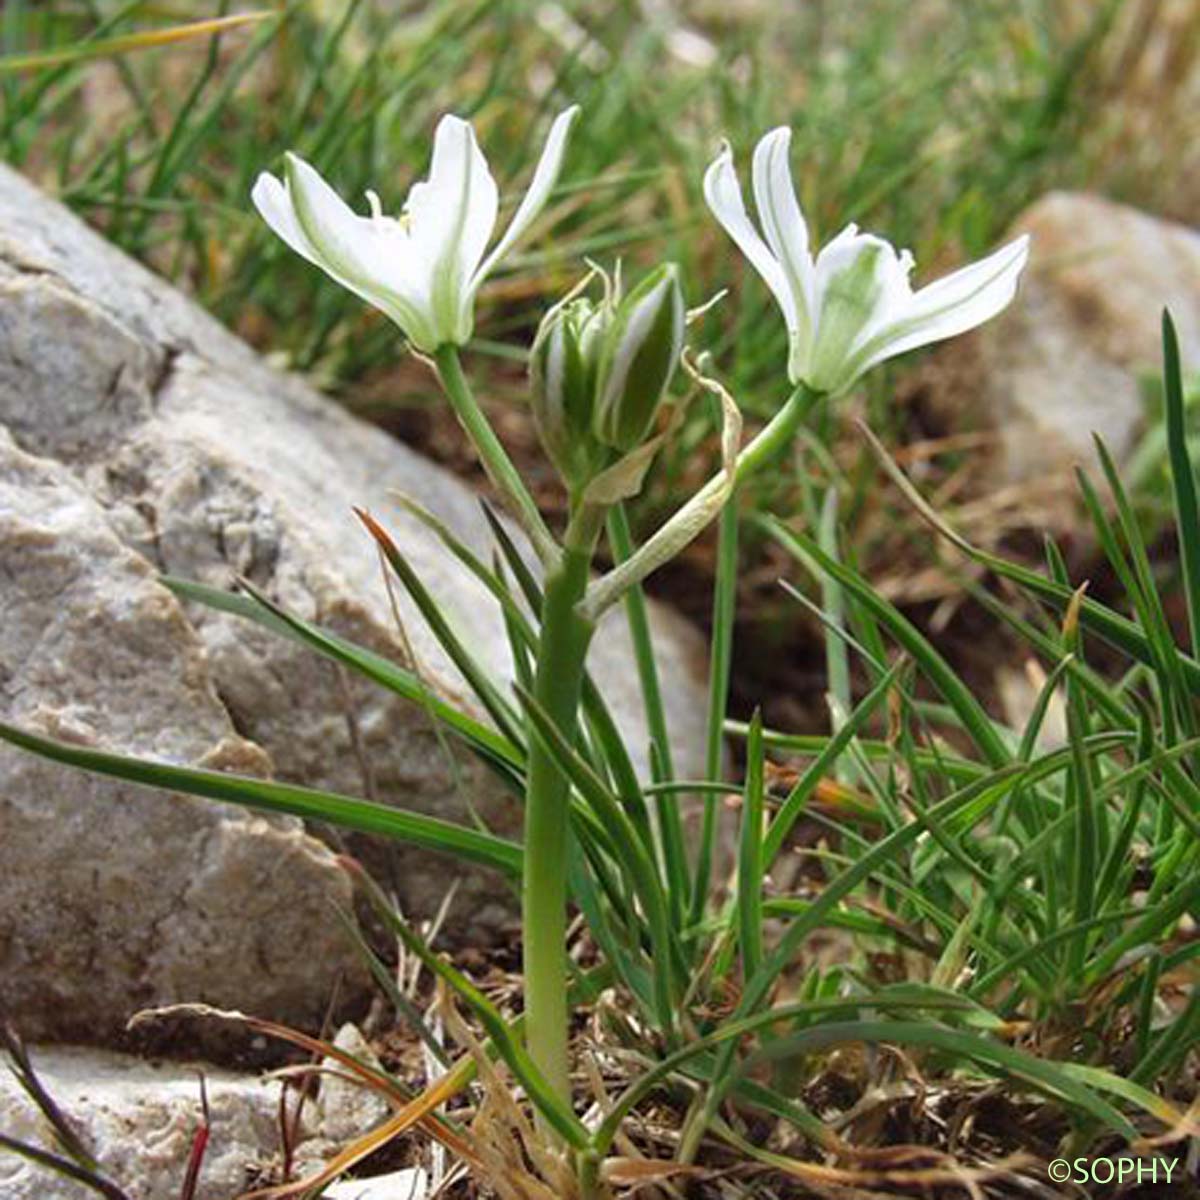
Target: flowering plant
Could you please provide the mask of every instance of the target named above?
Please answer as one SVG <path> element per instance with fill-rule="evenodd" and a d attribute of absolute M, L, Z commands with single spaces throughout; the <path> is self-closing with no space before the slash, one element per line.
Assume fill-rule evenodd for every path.
<path fill-rule="evenodd" d="M 813 257 L 807 225 L 794 192 L 788 161 L 791 131 L 783 126 L 761 138 L 753 154 L 753 187 L 762 233 L 755 229 L 747 214 L 730 147 L 725 146 L 705 174 L 704 191 L 709 208 L 766 283 L 784 315 L 789 335 L 788 375 L 792 382 L 832 396 L 845 390 L 871 368 L 906 351 L 960 334 L 990 319 L 1009 305 L 1028 257 L 1029 237 L 1023 236 L 984 259 L 914 292 L 907 279 L 915 263 L 909 250 L 898 252 L 887 241 L 849 225 Z"/>
<path fill-rule="evenodd" d="M 728 563 L 737 517 L 729 499 L 743 483 L 778 462 L 816 399 L 838 396 L 884 359 L 967 330 L 997 314 L 1012 299 L 1030 250 L 1024 238 L 924 288 L 911 289 L 912 255 L 850 225 L 815 256 L 789 173 L 789 130 L 768 132 L 754 151 L 752 178 L 759 228 L 749 218 L 728 146 L 721 150 L 702 180 L 708 206 L 773 293 L 788 329 L 787 385 L 771 419 L 743 445 L 738 407 L 687 342 L 688 317 L 680 268 L 658 264 L 627 290 L 598 270 L 545 314 L 529 349 L 530 406 L 541 441 L 568 494 L 565 527 L 551 531 L 474 397 L 458 353 L 472 338 L 477 290 L 544 209 L 562 170 L 577 110 L 556 117 L 516 215 L 489 251 L 498 215 L 498 190 L 469 123 L 449 115 L 437 125 L 429 177 L 412 188 L 400 216 L 388 216 L 372 192 L 369 216 L 354 213 L 307 162 L 288 154 L 282 178 L 263 173 L 254 187 L 253 201 L 270 227 L 294 250 L 391 318 L 441 381 L 448 400 L 541 564 L 536 575 L 501 521 L 494 526 L 503 565 L 488 566 L 416 504 L 409 505 L 486 586 L 502 607 L 518 670 L 511 694 L 493 685 L 450 631 L 399 548 L 373 516 L 359 514 L 387 561 L 447 647 L 490 718 L 488 723 L 445 704 L 438 717 L 524 799 L 524 843 L 340 796 L 164 764 L 149 767 L 0 727 L 6 739 L 80 766 L 257 807 L 319 816 L 486 864 L 519 882 L 522 894 L 524 1009 L 519 1035 L 481 993 L 401 924 L 397 933 L 474 1008 L 494 1048 L 518 1077 L 569 1171 L 569 1190 L 584 1197 L 602 1195 L 604 1163 L 625 1118 L 653 1086 L 678 1076 L 703 1093 L 685 1124 L 678 1157 L 685 1164 L 731 1094 L 781 1114 L 825 1146 L 830 1134 L 799 1103 L 734 1067 L 739 1036 L 759 1034 L 765 1048 L 786 1019 L 815 1047 L 848 1022 L 820 1024 L 835 1008 L 856 1018 L 946 1001 L 937 987 L 896 997 L 851 990 L 772 1005 L 770 995 L 802 938 L 869 874 L 856 864 L 816 899 L 766 911 L 762 884 L 829 765 L 899 686 L 908 664 L 873 662 L 879 676 L 775 814 L 767 814 L 763 727 L 757 718 L 746 727 L 747 764 L 733 900 L 723 913 L 712 908 L 713 830 L 728 678 L 732 570 L 718 582 L 709 721 L 708 778 L 698 783 L 675 776 L 640 582 L 720 516 L 719 561 Z M 639 547 L 631 539 L 621 502 L 636 491 L 672 424 L 664 413 L 684 402 L 675 385 L 684 377 L 720 397 L 724 415 L 722 467 Z M 660 1059 L 595 1119 L 586 1121 L 574 1111 L 568 1036 L 573 988 L 594 994 L 619 981 Z M 882 843 L 890 851 L 925 840 L 958 868 L 976 864 L 956 841 L 964 815 L 985 813 L 1001 792 L 1033 788 L 1052 767 L 1012 758 L 987 717 L 947 688 L 998 773 L 955 768 L 968 781 L 911 820 L 901 812 Z M 652 782 L 642 781 L 585 664 L 600 616 L 618 601 L 627 605 L 652 747 Z M 259 621 L 413 699 L 430 699 L 413 673 L 281 611 L 249 587 L 238 597 L 172 580 L 178 593 Z M 605 961 L 592 978 L 567 959 L 567 897 L 578 903 Z M 694 1003 L 699 976 L 727 983 L 732 963 L 741 970 L 733 1016 L 722 1024 L 713 1019 L 715 986 L 704 1004 Z M 861 581 L 816 543 L 774 533 L 850 591 Z M 705 823 L 696 847 L 688 846 L 678 799 L 690 791 L 705 794 Z M 1052 769 L 1079 769 L 1073 797 L 1094 787 L 1087 765 L 1062 752 Z M 885 1021 L 887 1036 L 945 1047 L 918 1027 Z M 975 933 L 969 922 L 953 932 L 943 958 L 950 964 Z M 792 920 L 774 948 L 763 935 L 767 915 Z M 1047 1088 L 1087 1095 L 1077 1079 L 1043 1074 Z M 614 563 L 598 577 L 593 571 L 604 536 Z M 918 657 L 925 648 L 897 621 L 901 644 Z M 875 614 L 888 609 L 861 588 L 854 597 Z M 995 1047 L 970 1045 L 981 1061 L 995 1063 Z M 944 684 L 946 673 L 930 653 L 930 678 Z M 1075 637 L 1082 600 L 1068 597 Z M 1080 929 L 1093 920 L 1080 904 Z"/>
<path fill-rule="evenodd" d="M 531 358 L 535 416 L 542 441 L 572 494 L 571 521 L 560 544 L 546 531 L 522 483 L 470 399 L 453 348 L 467 343 L 473 330 L 473 303 L 479 285 L 541 210 L 559 174 L 574 108 L 555 120 L 530 187 L 506 234 L 484 258 L 496 217 L 497 191 L 469 124 L 449 115 L 438 125 L 429 180 L 413 187 L 401 218 L 386 217 L 371 193 L 372 216 L 360 217 L 347 208 L 310 165 L 289 154 L 284 181 L 262 175 L 253 196 L 263 217 L 290 246 L 395 320 L 418 350 L 435 355 L 452 402 L 548 565 L 535 679 L 528 702 L 531 742 L 526 791 L 524 934 L 527 1041 L 532 1063 L 564 1105 L 569 1104 L 565 943 L 570 779 L 547 740 L 574 741 L 587 646 L 600 612 L 696 535 L 724 504 L 733 487 L 778 455 L 815 395 L 837 395 L 884 358 L 968 329 L 1000 311 L 1012 297 L 1028 252 L 1025 238 L 915 294 L 908 285 L 912 256 L 850 226 L 813 259 L 806 226 L 791 184 L 787 160 L 790 130 L 780 128 L 763 137 L 754 154 L 754 190 L 764 234 L 756 232 L 746 213 L 728 146 L 713 162 L 703 181 L 709 207 L 767 283 L 784 313 L 791 339 L 787 373 L 796 390 L 774 421 L 646 545 L 604 579 L 589 585 L 591 559 L 609 504 L 589 502 L 586 486 L 616 454 L 634 455 L 645 440 L 683 345 L 684 307 L 676 267 L 662 266 L 622 299 L 611 288 L 599 304 L 573 296 L 550 312 L 535 339 Z"/>
<path fill-rule="evenodd" d="M 413 185 L 399 217 L 385 215 L 379 195 L 369 191 L 370 214 L 362 217 L 349 208 L 311 165 L 293 153 L 286 154 L 283 180 L 264 172 L 253 187 L 252 200 L 266 223 L 293 249 L 396 322 L 416 348 L 429 354 L 444 344 L 463 345 L 472 337 L 476 291 L 538 217 L 558 178 L 569 132 L 579 112 L 573 106 L 559 115 L 552 126 L 529 187 L 505 233 L 488 253 L 498 214 L 499 192 L 469 123 L 454 115 L 443 116 L 436 130 L 429 179 Z"/>

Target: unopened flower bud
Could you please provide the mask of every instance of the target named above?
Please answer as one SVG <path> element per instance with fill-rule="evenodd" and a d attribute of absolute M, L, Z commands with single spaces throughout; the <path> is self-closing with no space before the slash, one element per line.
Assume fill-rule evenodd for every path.
<path fill-rule="evenodd" d="M 564 480 L 573 485 L 585 482 L 602 464 L 602 447 L 598 447 L 591 432 L 600 344 L 611 313 L 607 300 L 598 306 L 586 298 L 577 298 L 555 308 L 544 319 L 536 337 L 530 357 L 530 370 L 533 417 L 544 448 Z"/>
<path fill-rule="evenodd" d="M 603 335 L 592 426 L 596 437 L 609 447 L 625 454 L 642 443 L 669 385 L 681 353 L 685 326 L 685 310 L 677 265 L 668 263 L 650 272 L 618 305 Z"/>

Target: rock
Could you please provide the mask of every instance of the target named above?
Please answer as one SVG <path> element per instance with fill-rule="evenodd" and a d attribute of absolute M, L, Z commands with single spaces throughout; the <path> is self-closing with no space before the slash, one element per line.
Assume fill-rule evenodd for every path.
<path fill-rule="evenodd" d="M 428 1173 L 418 1166 L 368 1178 L 339 1181 L 329 1186 L 323 1194 L 325 1200 L 423 1200 L 430 1194 Z"/>
<path fill-rule="evenodd" d="M 336 1141 L 347 1141 L 382 1124 L 393 1111 L 385 1096 L 346 1077 L 345 1067 L 327 1057 L 322 1064 L 323 1072 L 315 1106 L 324 1136 Z M 358 1028 L 353 1023 L 345 1023 L 334 1038 L 334 1045 L 369 1066 L 381 1070 L 378 1059 Z"/>
<path fill-rule="evenodd" d="M 72 1046 L 38 1046 L 29 1051 L 36 1077 L 96 1164 L 99 1173 L 134 1200 L 162 1200 L 179 1196 L 195 1134 L 202 1124 L 201 1075 L 208 1104 L 209 1129 L 195 1200 L 229 1200 L 252 1187 L 279 1181 L 282 1154 L 279 1081 L 200 1064 L 156 1063 L 102 1049 Z M 392 1112 L 384 1102 L 377 1112 L 360 1106 L 355 1114 L 340 1103 L 330 1110 L 310 1102 L 303 1107 L 292 1156 L 292 1180 L 317 1172 L 349 1143 Z M 0 1195 L 8 1200 L 93 1200 L 97 1193 L 0 1147 Z M 53 1128 L 9 1071 L 0 1069 L 0 1133 L 64 1157 Z M 421 1200 L 429 1192 L 428 1172 L 415 1167 L 380 1176 L 334 1183 L 322 1194 L 347 1200 Z M 358 1055 L 367 1047 L 353 1026 L 346 1026 L 337 1042 Z M 331 1081 L 326 1075 L 320 1087 L 323 1093 Z"/>
<path fill-rule="evenodd" d="M 362 966 L 329 911 L 351 903 L 350 884 L 328 850 L 291 817 L 267 817 L 185 796 L 166 797 L 99 777 L 71 771 L 0 745 L 0 1006 L 28 1038 L 117 1039 L 129 1015 L 144 1005 L 200 999 L 310 1026 L 319 1022 L 340 977 L 362 981 Z M 145 559 L 120 544 L 102 509 L 61 465 L 22 453 L 0 429 L 0 573 L 3 577 L 4 619 L 0 624 L 0 693 L 6 716 L 24 726 L 85 745 L 261 775 L 270 769 L 264 751 L 238 736 L 212 685 L 205 649 L 172 594 L 162 587 Z"/>
<path fill-rule="evenodd" d="M 35 1073 L 95 1160 L 102 1174 L 134 1200 L 157 1200 L 179 1196 L 193 1139 L 202 1121 L 199 1070 L 179 1065 L 160 1066 L 104 1051 L 66 1046 L 31 1050 Z M 227 1200 L 248 1189 L 255 1165 L 273 1160 L 279 1149 L 278 1112 L 279 1084 L 205 1066 L 203 1074 L 209 1109 L 209 1136 L 196 1195 L 197 1200 Z M 0 1148 L 0 1193 L 8 1200 L 95 1200 L 96 1192 Z M 54 1151 L 53 1129 L 8 1071 L 0 1071 L 0 1127 L 6 1135 Z"/>
<path fill-rule="evenodd" d="M 1161 311 L 1169 306 L 1179 332 L 1185 363 L 1200 364 L 1200 233 L 1094 195 L 1054 191 L 1036 202 L 1017 222 L 1013 232 L 1032 234 L 1032 256 L 1016 300 L 1006 313 L 969 336 L 946 343 L 934 357 L 928 396 L 942 421 L 956 431 L 970 426 L 991 431 L 997 440 L 985 474 L 991 487 L 1012 487 L 1023 508 L 1057 526 L 1069 521 L 1077 489 L 1070 468 L 1095 463 L 1092 432 L 1100 434 L 1119 461 L 1134 448 L 1144 410 L 1139 374 L 1157 375 L 1161 368 Z"/>
<path fill-rule="evenodd" d="M 500 835 L 518 833 L 521 805 L 466 755 L 450 758 L 424 707 L 408 704 L 255 626 L 196 606 L 181 610 L 155 580 L 157 570 L 226 588 L 239 573 L 300 617 L 316 620 L 398 661 L 415 661 L 436 694 L 467 705 L 464 684 L 406 598 L 400 598 L 405 637 L 396 630 L 372 545 L 350 511 L 365 506 L 385 522 L 461 634 L 499 679 L 512 674 L 501 619 L 484 591 L 388 493 L 414 494 L 466 540 L 487 551 L 486 529 L 469 487 L 267 364 L 181 294 L 130 260 L 18 175 L 0 167 L 0 422 L 11 432 L 0 556 L 6 618 L 0 637 L 0 716 L 103 747 L 278 776 L 468 822 L 477 814 Z M 139 1005 L 201 998 L 283 1019 L 312 1021 L 347 961 L 327 899 L 345 897 L 333 867 L 295 825 L 106 783 L 5 750 L 1 759 L 0 997 L 28 1036 L 104 1038 Z M 398 848 L 391 877 L 407 913 L 431 914 L 454 876 L 464 876 L 446 928 L 477 940 L 504 928 L 515 906 L 511 888 L 430 854 Z M 702 769 L 704 706 L 698 635 L 656 607 L 656 645 L 679 769 L 688 776 Z M 647 739 L 624 621 L 617 612 L 596 641 L 590 664 L 644 768 Z M 21 625 L 7 614 L 16 595 Z"/>

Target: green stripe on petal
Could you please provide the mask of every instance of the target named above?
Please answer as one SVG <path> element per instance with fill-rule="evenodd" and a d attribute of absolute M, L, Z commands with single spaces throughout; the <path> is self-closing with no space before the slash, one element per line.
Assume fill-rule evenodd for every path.
<path fill-rule="evenodd" d="M 298 228 L 312 249 L 312 260 L 343 286 L 390 316 L 419 349 L 430 351 L 437 343 L 419 296 L 407 294 L 416 289 L 401 286 L 402 273 L 412 271 L 412 246 L 397 223 L 383 224 L 379 219 L 359 217 L 345 204 L 314 168 L 296 155 L 285 155 L 286 190 Z"/>
<path fill-rule="evenodd" d="M 853 225 L 822 251 L 817 261 L 817 286 L 819 306 L 814 344 L 808 364 L 796 364 L 800 377 L 814 389 L 832 394 L 840 391 L 853 380 L 847 377 L 848 358 L 855 343 L 876 312 L 883 290 L 882 269 L 885 263 L 886 244 L 868 235 L 859 235 Z"/>

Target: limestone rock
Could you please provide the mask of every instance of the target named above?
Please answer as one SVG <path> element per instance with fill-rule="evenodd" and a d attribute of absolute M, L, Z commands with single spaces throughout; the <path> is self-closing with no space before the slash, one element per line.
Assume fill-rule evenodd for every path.
<path fill-rule="evenodd" d="M 390 1116 L 393 1109 L 384 1095 L 346 1077 L 345 1067 L 331 1057 L 322 1062 L 323 1070 L 315 1107 L 323 1135 L 335 1141 L 347 1141 L 380 1125 Z M 357 1026 L 346 1022 L 337 1033 L 333 1043 L 336 1047 L 375 1069 L 381 1069 L 378 1059 Z"/>
<path fill-rule="evenodd" d="M 1032 256 L 1016 299 L 1007 312 L 969 336 L 948 343 L 934 357 L 929 394 L 941 420 L 952 429 L 975 427 L 994 432 L 996 444 L 986 472 L 992 486 L 1020 488 L 1020 503 L 1056 524 L 1069 512 L 1076 489 L 1070 467 L 1095 463 L 1092 434 L 1099 433 L 1118 460 L 1134 448 L 1144 410 L 1139 375 L 1159 373 L 1161 365 L 1160 319 L 1163 306 L 1170 307 L 1179 332 L 1185 363 L 1200 365 L 1200 233 L 1094 195 L 1054 191 L 1036 202 L 1017 222 L 1013 232 L 1032 234 Z"/>
<path fill-rule="evenodd" d="M 115 1038 L 137 1007 L 174 1001 L 204 1000 L 304 1024 L 319 1022 L 340 974 L 361 981 L 363 969 L 330 915 L 331 906 L 351 903 L 351 888 L 328 850 L 290 817 L 262 817 L 192 798 L 159 796 L 120 782 L 68 771 L 3 745 L 0 761 L 0 1005 L 26 1037 Z M 261 749 L 239 737 L 212 687 L 204 648 L 175 600 L 143 558 L 121 545 L 97 504 L 61 465 L 24 454 L 0 430 L 0 558 L 4 619 L 0 624 L 0 702 L 11 721 L 59 738 L 172 761 L 263 775 L 270 763 Z"/>
<path fill-rule="evenodd" d="M 199 1071 L 178 1065 L 159 1066 L 96 1049 L 55 1047 L 31 1051 L 38 1077 L 106 1177 L 135 1200 L 159 1200 L 180 1195 L 190 1149 L 202 1117 Z M 280 1084 L 205 1066 L 203 1072 L 210 1114 L 209 1138 L 200 1176 L 196 1200 L 229 1200 L 247 1189 L 254 1166 L 274 1159 L 279 1145 L 277 1104 Z M 94 1200 L 96 1192 L 0 1148 L 0 1193 L 8 1200 Z M 7 1071 L 0 1071 L 0 1130 L 27 1143 L 54 1150 L 52 1128 Z"/>
<path fill-rule="evenodd" d="M 329 1186 L 324 1193 L 325 1200 L 424 1200 L 431 1193 L 428 1173 L 418 1166 L 368 1178 L 339 1181 Z"/>
<path fill-rule="evenodd" d="M 202 1122 L 201 1075 L 208 1104 L 209 1130 L 196 1200 L 231 1200 L 252 1187 L 277 1181 L 282 1152 L 279 1122 L 280 1081 L 202 1064 L 155 1063 L 102 1049 L 72 1046 L 35 1046 L 29 1052 L 37 1078 L 97 1165 L 99 1173 L 134 1200 L 162 1200 L 179 1196 L 193 1140 Z M 293 1180 L 318 1171 L 350 1142 L 392 1112 L 385 1102 L 375 1111 L 361 1106 L 354 1112 L 339 1101 L 331 1110 L 310 1102 L 304 1105 L 293 1152 Z M 0 1147 L 0 1195 L 9 1200 L 94 1200 L 96 1192 Z M 0 1133 L 61 1156 L 52 1127 L 8 1070 L 0 1070 Z M 429 1190 L 428 1174 L 415 1166 L 379 1177 L 334 1183 L 324 1194 L 331 1197 L 398 1200 L 422 1200 Z M 337 1042 L 357 1055 L 367 1047 L 361 1039 L 344 1032 Z"/>
<path fill-rule="evenodd" d="M 0 167 L 0 426 L 8 427 L 1 520 L 0 714 L 29 726 L 116 750 L 260 772 L 468 822 L 475 812 L 500 835 L 518 833 L 521 806 L 470 758 L 450 759 L 424 708 L 400 700 L 264 630 L 199 607 L 180 608 L 154 578 L 158 570 L 224 587 L 243 574 L 283 606 L 400 661 L 415 661 L 436 693 L 465 704 L 465 686 L 411 606 L 402 597 L 403 637 L 396 630 L 372 545 L 351 514 L 352 504 L 370 508 L 389 528 L 461 634 L 500 680 L 512 674 L 502 622 L 486 592 L 389 495 L 393 489 L 416 496 L 464 538 L 490 553 L 476 499 L 462 482 L 267 364 L 181 294 L 133 262 L 22 178 Z M 336 869 L 294 824 L 103 782 L 6 750 L 0 756 L 0 995 L 28 1037 L 106 1038 L 138 1005 L 205 999 L 288 1020 L 313 1021 L 347 959 L 328 900 L 346 895 Z M 408 913 L 430 914 L 457 873 L 464 877 L 446 929 L 474 939 L 496 933 L 514 910 L 513 896 L 492 876 L 397 847 L 390 879 Z M 705 697 L 697 676 L 699 636 L 661 609 L 655 609 L 656 645 L 679 770 L 688 776 L 701 770 Z M 589 663 L 637 753 L 648 743 L 623 615 L 614 611 Z"/>

